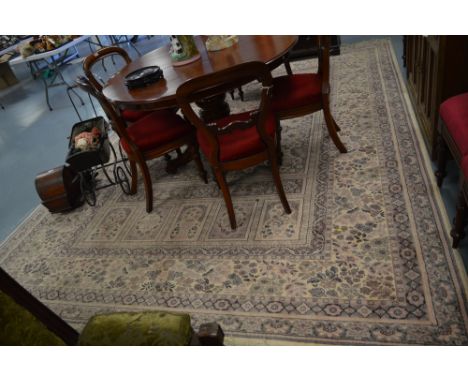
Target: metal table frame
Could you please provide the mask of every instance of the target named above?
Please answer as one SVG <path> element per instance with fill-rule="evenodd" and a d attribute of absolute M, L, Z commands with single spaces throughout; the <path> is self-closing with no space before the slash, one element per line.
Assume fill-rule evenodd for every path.
<path fill-rule="evenodd" d="M 72 59 L 79 55 L 76 45 L 92 37 L 88 35 L 83 35 L 63 45 L 56 49 L 42 53 L 34 54 L 25 58 L 21 57 L 17 57 L 9 61 L 10 65 L 14 65 L 25 62 L 29 65 L 32 74 L 34 78 L 41 78 L 44 85 L 46 100 L 49 110 L 53 110 L 49 98 L 49 88 L 57 86 L 66 85 L 68 89 L 70 86 L 65 80 L 61 72 L 61 67 Z M 81 97 L 77 94 L 75 95 L 81 99 Z M 74 49 L 74 53 L 70 52 Z M 51 74 L 49 79 L 49 73 Z"/>

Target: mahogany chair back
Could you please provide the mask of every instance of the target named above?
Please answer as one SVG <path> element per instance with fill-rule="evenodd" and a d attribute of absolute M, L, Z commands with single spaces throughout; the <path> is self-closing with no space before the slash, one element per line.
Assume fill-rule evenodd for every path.
<path fill-rule="evenodd" d="M 180 147 L 187 146 L 187 149 L 180 159 L 181 164 L 185 163 L 193 159 L 197 166 L 200 177 L 206 182 L 206 174 L 199 156 L 198 147 L 195 136 L 195 132 L 188 123 L 174 113 L 168 114 L 166 116 L 153 112 L 148 117 L 136 122 L 128 127 L 122 117 L 100 91 L 99 91 L 91 85 L 91 81 L 85 77 L 82 76 L 77 78 L 76 83 L 82 90 L 89 93 L 98 100 L 108 118 L 113 130 L 116 132 L 120 139 L 120 146 L 125 148 L 126 153 L 129 160 L 132 180 L 130 194 L 137 193 L 137 165 L 143 175 L 146 198 L 146 212 L 151 212 L 153 208 L 153 193 L 151 177 L 146 161 L 166 155 L 170 152 L 175 150 L 180 151 Z M 167 129 L 171 128 L 175 124 L 183 123 L 188 128 L 170 140 L 158 144 L 153 138 L 154 144 L 142 150 L 135 142 L 128 132 L 141 124 L 148 126 L 141 130 L 147 135 L 153 135 L 153 137 L 161 132 L 158 126 L 158 119 L 162 120 L 166 119 Z M 174 172 L 174 170 L 165 170 L 169 172 Z"/>
<path fill-rule="evenodd" d="M 131 58 L 125 50 L 118 47 L 113 46 L 100 49 L 92 54 L 86 57 L 83 63 L 83 70 L 86 76 L 89 80 L 92 86 L 93 86 L 100 92 L 102 91 L 103 85 L 102 81 L 97 78 L 94 70 L 94 66 L 98 63 L 102 63 L 105 58 L 117 55 L 117 56 L 121 57 L 125 64 L 129 64 L 131 62 Z"/>
<path fill-rule="evenodd" d="M 83 76 L 79 76 L 75 81 L 76 85 L 82 90 L 98 100 L 100 105 L 107 117 L 110 123 L 112 128 L 117 134 L 121 140 L 125 140 L 128 144 L 128 145 L 136 155 L 139 150 L 137 146 L 134 144 L 127 131 L 127 126 L 121 115 L 117 112 L 113 106 L 104 96 L 92 83 L 91 79 Z M 121 49 L 119 48 L 111 47 L 108 49 Z"/>
<path fill-rule="evenodd" d="M 219 138 L 221 135 L 228 134 L 237 129 L 246 129 L 250 127 L 255 126 L 260 136 L 266 147 L 274 147 L 274 140 L 265 132 L 265 122 L 270 110 L 270 95 L 272 88 L 272 77 L 269 69 L 263 62 L 249 62 L 218 72 L 193 79 L 186 82 L 179 87 L 176 94 L 178 104 L 186 118 L 198 129 L 202 131 L 209 143 L 214 149 L 211 156 L 207 159 L 212 163 L 219 164 L 220 160 L 219 155 Z M 206 98 L 230 91 L 234 87 L 240 86 L 256 80 L 260 81 L 262 87 L 261 98 L 259 107 L 250 114 L 251 118 L 247 121 L 235 121 L 225 126 L 219 126 L 215 123 L 207 123 L 196 113 L 191 104 L 198 100 Z"/>
<path fill-rule="evenodd" d="M 330 36 L 316 36 L 317 40 L 318 52 L 318 74 L 320 74 L 322 82 L 322 93 L 325 90 L 329 91 L 330 85 L 330 50 L 331 40 Z"/>
<path fill-rule="evenodd" d="M 235 170 L 241 170 L 261 163 L 268 160 L 270 164 L 275 184 L 285 212 L 289 214 L 291 211 L 284 192 L 279 172 L 276 150 L 276 128 L 277 120 L 270 108 L 272 89 L 272 79 L 270 71 L 267 65 L 261 62 L 248 62 L 227 69 L 190 80 L 178 87 L 176 94 L 178 104 L 186 118 L 197 128 L 200 146 L 211 165 L 218 185 L 222 192 L 228 212 L 231 228 L 236 230 L 237 224 L 230 192 L 225 177 L 225 172 Z M 251 112 L 233 115 L 226 119 L 207 123 L 196 113 L 192 106 L 194 102 L 227 92 L 231 89 L 242 86 L 255 80 L 259 81 L 262 89 L 259 107 Z M 249 140 L 243 141 L 238 134 L 239 142 L 235 142 L 238 151 L 234 157 L 229 159 L 222 159 L 222 153 L 227 151 L 227 141 L 223 137 L 240 131 L 249 134 L 250 139 L 260 139 L 260 144 L 253 149 L 247 146 Z M 268 122 L 270 128 L 268 133 L 266 126 Z M 202 136 L 204 143 L 200 140 Z"/>

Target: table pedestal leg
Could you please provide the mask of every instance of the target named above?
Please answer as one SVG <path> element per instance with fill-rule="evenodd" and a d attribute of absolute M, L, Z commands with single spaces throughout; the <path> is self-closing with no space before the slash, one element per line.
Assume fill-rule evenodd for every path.
<path fill-rule="evenodd" d="M 176 150 L 176 158 L 172 159 L 170 155 L 169 154 L 167 158 L 166 156 L 167 161 L 166 168 L 166 172 L 170 174 L 174 174 L 177 172 L 178 168 L 186 164 L 191 161 L 193 156 L 193 152 L 191 152 L 190 148 L 186 148 L 184 152 L 183 152 L 179 149 Z"/>
<path fill-rule="evenodd" d="M 221 95 L 212 96 L 196 102 L 197 106 L 201 107 L 200 116 L 204 121 L 209 122 L 228 116 L 230 113 L 229 105 L 225 102 L 226 94 L 219 94 Z M 179 152 L 177 153 L 177 157 L 173 159 L 169 159 L 166 168 L 166 172 L 172 174 L 176 173 L 178 168 L 183 165 L 184 165 L 193 159 L 193 154 L 188 147 L 183 153 Z"/>
<path fill-rule="evenodd" d="M 210 122 L 227 116 L 230 114 L 230 110 L 229 106 L 225 100 L 226 96 L 224 93 L 222 94 L 206 98 L 195 103 L 201 108 L 200 113 L 200 117 L 206 122 Z"/>

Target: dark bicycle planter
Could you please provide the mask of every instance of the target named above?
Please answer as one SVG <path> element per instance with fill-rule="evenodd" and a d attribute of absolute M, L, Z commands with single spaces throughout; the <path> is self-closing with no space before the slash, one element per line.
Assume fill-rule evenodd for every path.
<path fill-rule="evenodd" d="M 97 117 L 92 119 L 86 120 L 75 124 L 72 129 L 69 141 L 69 151 L 65 161 L 74 169 L 79 172 L 86 170 L 99 165 L 103 165 L 109 161 L 110 157 L 110 144 L 107 135 L 107 123 L 103 117 Z M 82 151 L 74 149 L 74 137 L 83 132 L 90 132 L 94 127 L 98 128 L 101 134 L 99 141 L 99 146 L 94 150 Z"/>

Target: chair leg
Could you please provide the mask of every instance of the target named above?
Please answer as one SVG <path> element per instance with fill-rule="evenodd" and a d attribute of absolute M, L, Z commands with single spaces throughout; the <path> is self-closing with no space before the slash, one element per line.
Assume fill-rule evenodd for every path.
<path fill-rule="evenodd" d="M 197 167 L 198 171 L 198 172 L 200 176 L 206 185 L 208 183 L 207 174 L 207 173 L 204 168 L 200 155 L 198 145 L 194 145 L 193 147 L 192 145 L 193 154 L 193 158 Z"/>
<path fill-rule="evenodd" d="M 276 152 L 279 166 L 281 166 L 283 163 L 283 154 L 281 146 L 282 132 L 282 127 L 280 122 L 278 118 L 277 120 L 276 131 Z"/>
<path fill-rule="evenodd" d="M 271 152 L 269 149 L 269 157 L 273 178 L 277 191 L 286 214 L 290 214 L 291 210 L 285 194 L 280 175 L 278 163 L 275 151 L 272 148 Z"/>
<path fill-rule="evenodd" d="M 453 239 L 452 246 L 453 248 L 457 248 L 460 240 L 465 236 L 464 229 L 464 222 L 467 210 L 467 206 L 465 198 L 462 189 L 459 194 L 458 199 L 456 211 L 456 215 L 454 221 L 454 226 L 450 233 Z"/>
<path fill-rule="evenodd" d="M 290 64 L 289 58 L 285 58 L 284 63 L 285 68 L 287 73 L 287 75 L 291 75 L 293 74 Z"/>
<path fill-rule="evenodd" d="M 146 163 L 147 162 L 140 162 L 139 160 L 138 164 L 143 175 L 145 189 L 146 201 L 146 210 L 149 214 L 152 211 L 153 207 L 153 194 L 151 178 L 148 167 Z"/>
<path fill-rule="evenodd" d="M 437 150 L 437 161 L 438 165 L 437 169 L 435 173 L 437 180 L 437 184 L 439 188 L 442 186 L 443 181 L 444 177 L 445 179 L 446 173 L 447 149 L 446 144 L 441 134 L 438 135 Z"/>
<path fill-rule="evenodd" d="M 228 213 L 231 227 L 234 231 L 237 227 L 236 220 L 231 197 L 229 189 L 227 184 L 225 178 L 224 174 L 221 169 L 217 168 L 219 169 L 214 169 L 214 171 L 218 185 L 219 185 L 223 195 Z"/>
<path fill-rule="evenodd" d="M 237 88 L 241 101 L 244 101 L 244 93 L 241 86 Z M 231 89 L 229 92 L 230 95 L 232 100 L 235 100 L 235 89 Z"/>
<path fill-rule="evenodd" d="M 138 174 L 137 169 L 136 162 L 132 160 L 129 160 L 131 175 L 131 186 L 130 193 L 131 195 L 136 194 L 137 190 L 137 186 Z"/>
<path fill-rule="evenodd" d="M 219 189 L 221 190 L 221 188 L 215 173 L 214 169 L 212 167 L 212 172 L 214 181 L 218 188 Z"/>
<path fill-rule="evenodd" d="M 335 127 L 335 130 L 338 132 L 342 131 L 341 130 L 341 129 L 337 123 L 336 122 L 334 118 L 333 119 L 333 115 L 332 117 L 333 123 Z"/>
<path fill-rule="evenodd" d="M 244 93 L 241 86 L 240 88 L 239 86 L 238 90 L 239 96 L 242 102 L 243 100 L 244 102 Z"/>
<path fill-rule="evenodd" d="M 329 134 L 335 145 L 340 152 L 341 153 L 347 153 L 347 149 L 341 141 L 337 133 L 337 132 L 333 118 L 327 105 L 323 108 L 324 116 L 325 120 Z"/>

